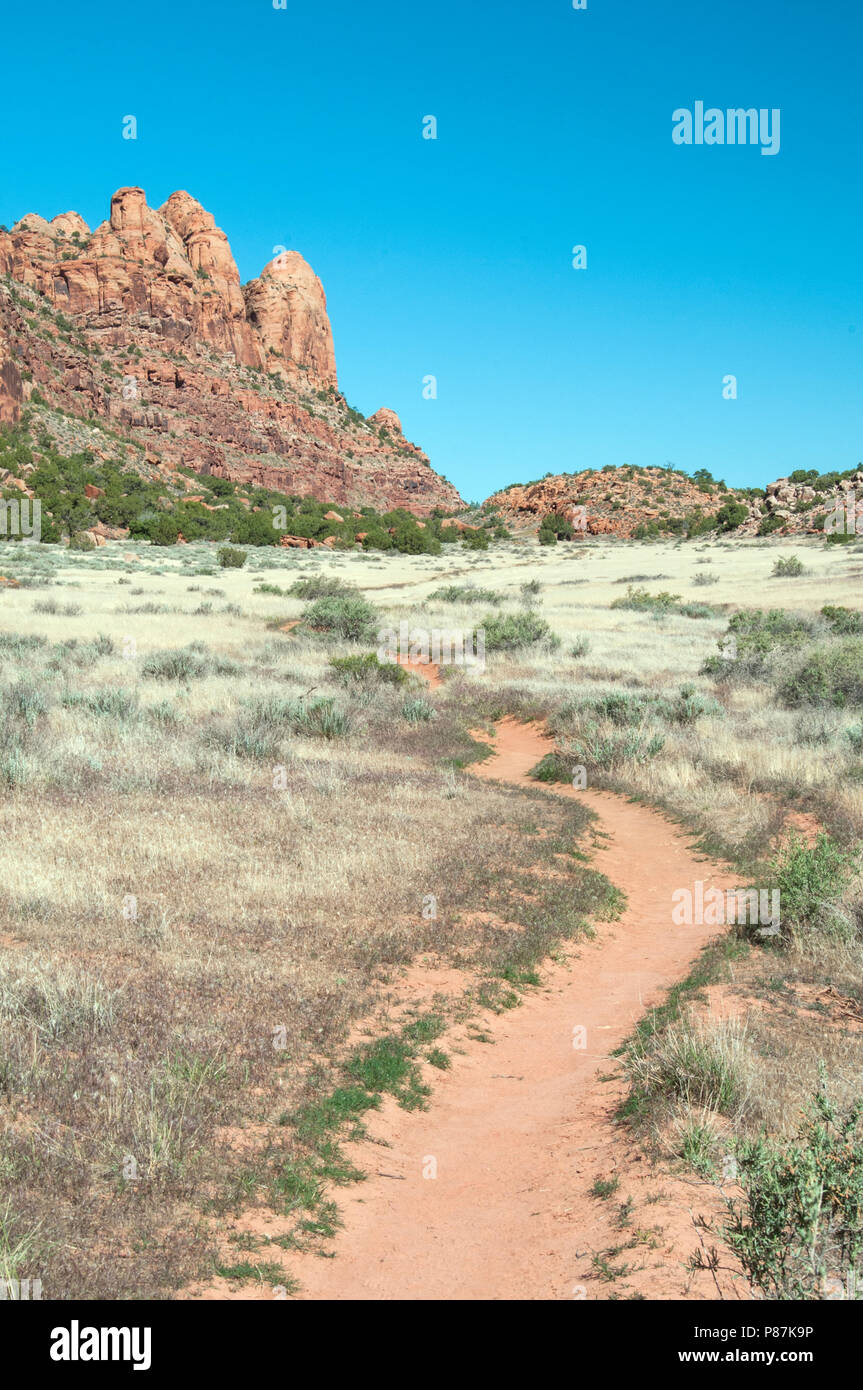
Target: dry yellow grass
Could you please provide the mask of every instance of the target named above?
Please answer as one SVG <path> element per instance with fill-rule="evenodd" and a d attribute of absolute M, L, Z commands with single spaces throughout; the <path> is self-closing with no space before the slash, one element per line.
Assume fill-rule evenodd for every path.
<path fill-rule="evenodd" d="M 499 545 L 484 555 L 445 550 L 441 556 L 252 553 L 247 569 L 215 570 L 213 547 L 112 546 L 88 556 L 5 548 L 0 568 L 29 585 L 0 594 L 5 690 L 15 692 L 3 744 L 0 1071 L 5 1128 L 0 1165 L 24 1237 L 39 1232 L 40 1258 L 60 1289 L 76 1277 L 89 1296 L 168 1292 L 205 1264 L 223 1203 L 273 1193 L 272 1173 L 295 1158 L 293 1126 L 276 1122 L 325 1092 L 352 1028 L 387 996 L 400 969 L 414 959 L 461 969 L 475 1003 L 483 983 L 523 969 L 602 900 L 596 884 L 570 878 L 569 907 L 554 875 L 529 882 L 543 912 L 523 911 L 529 866 L 571 845 L 585 823 L 543 794 L 508 792 L 460 776 L 459 765 L 478 753 L 466 730 L 504 711 L 541 716 L 615 692 L 673 700 L 684 685 L 720 703 L 691 724 L 664 723 L 662 752 L 647 760 L 624 756 L 589 769 L 590 778 L 665 807 L 740 864 L 764 863 L 790 810 L 806 810 L 848 842 L 862 838 L 863 784 L 844 736 L 854 712 L 816 719 L 778 705 L 769 687 L 743 683 L 720 689 L 701 671 L 738 607 L 769 606 L 816 614 L 825 603 L 856 605 L 859 548 L 712 541 L 700 544 Z M 452 673 L 434 699 L 438 717 L 417 727 L 401 716 L 406 689 L 339 685 L 328 662 L 349 645 L 267 627 L 302 615 L 300 599 L 255 590 L 315 574 L 334 574 L 359 586 L 386 625 L 477 629 L 488 615 L 520 609 L 524 583 L 540 580 L 532 602 L 561 644 L 489 655 L 485 674 Z M 794 1011 L 761 1008 L 773 967 L 762 952 L 744 980 L 750 1023 L 746 1122 L 787 1130 L 825 1056 L 843 1093 L 862 1052 L 857 1035 L 823 1038 Z M 857 949 L 809 941 L 781 964 L 783 979 L 852 996 L 861 961 Z M 703 619 L 611 608 L 630 582 L 718 609 Z M 285 724 L 284 704 L 324 699 L 349 721 L 345 736 L 326 739 Z M 146 676 L 152 655 L 201 643 L 204 672 L 186 682 Z M 271 1140 L 253 1159 L 226 1152 L 217 1135 L 264 1124 Z M 431 592 L 453 582 L 496 590 L 501 603 L 429 600 Z M 800 579 L 771 579 L 776 554 L 800 553 L 809 572 Z M 727 985 L 741 986 L 740 963 L 723 965 Z M 438 897 L 438 918 L 422 916 L 428 894 Z M 15 649 L 15 633 L 45 640 Z M 613 736 L 614 721 L 598 719 L 599 735 Z M 777 1064 L 752 1066 L 755 1051 Z M 494 902 L 491 922 L 476 912 Z"/>

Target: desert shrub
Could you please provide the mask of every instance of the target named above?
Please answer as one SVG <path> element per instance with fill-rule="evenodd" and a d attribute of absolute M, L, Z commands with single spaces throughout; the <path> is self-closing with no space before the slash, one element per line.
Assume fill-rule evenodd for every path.
<path fill-rule="evenodd" d="M 96 542 L 88 535 L 82 531 L 72 535 L 69 541 L 69 548 L 76 551 L 87 552 L 96 549 Z"/>
<path fill-rule="evenodd" d="M 45 692 L 28 680 L 22 680 L 0 690 L 0 722 L 7 724 L 15 722 L 27 729 L 32 729 L 40 718 L 48 712 L 49 702 Z"/>
<path fill-rule="evenodd" d="M 572 757 L 567 758 L 562 752 L 555 750 L 542 758 L 530 771 L 528 775 L 539 781 L 549 783 L 569 783 L 573 780 L 575 761 Z"/>
<path fill-rule="evenodd" d="M 735 529 L 747 519 L 748 509 L 744 504 L 732 501 L 724 504 L 716 513 L 716 523 L 719 530 L 728 531 Z"/>
<path fill-rule="evenodd" d="M 186 682 L 192 679 L 202 679 L 212 672 L 213 664 L 209 656 L 191 647 L 156 651 L 145 659 L 141 666 L 142 676 L 158 680 L 174 680 Z"/>
<path fill-rule="evenodd" d="M 667 707 L 667 715 L 674 722 L 685 724 L 693 723 L 701 717 L 722 718 L 726 714 L 723 706 L 712 697 L 699 692 L 692 684 L 684 684 L 676 697 Z"/>
<path fill-rule="evenodd" d="M 863 705 L 863 637 L 849 637 L 815 647 L 797 669 L 780 684 L 779 696 L 789 707 L 803 704 L 822 705 L 826 704 L 839 707 Z"/>
<path fill-rule="evenodd" d="M 522 611 L 514 614 L 485 616 L 481 625 L 485 633 L 485 641 L 486 651 L 510 651 L 541 642 L 554 641 L 549 625 L 538 614 L 531 611 Z"/>
<path fill-rule="evenodd" d="M 342 639 L 356 641 L 370 641 L 374 639 L 377 629 L 377 614 L 373 606 L 360 595 L 333 595 L 319 598 L 309 604 L 304 615 L 304 625 L 310 629 L 324 631 Z"/>
<path fill-rule="evenodd" d="M 499 604 L 503 601 L 503 595 L 492 589 L 462 585 L 452 584 L 438 589 L 429 595 L 429 600 L 448 603 L 469 602 L 473 601 L 486 603 Z"/>
<path fill-rule="evenodd" d="M 702 673 L 727 678 L 734 676 L 751 679 L 762 675 L 770 658 L 783 652 L 793 652 L 811 641 L 815 632 L 815 624 L 811 618 L 781 609 L 764 610 L 755 609 L 742 611 L 733 615 L 724 636 L 719 643 L 721 655 L 708 657 L 702 667 Z"/>
<path fill-rule="evenodd" d="M 670 593 L 666 591 L 651 595 L 644 587 L 629 585 L 626 595 L 613 600 L 610 606 L 613 609 L 627 609 L 639 611 L 652 611 L 667 612 L 674 611 L 680 599 L 680 595 Z"/>
<path fill-rule="evenodd" d="M 43 634 L 4 632 L 0 632 L 0 653 L 14 659 L 20 658 L 26 655 L 32 655 L 35 651 L 48 645 L 48 640 Z"/>
<path fill-rule="evenodd" d="M 697 586 L 707 586 L 719 583 L 720 577 L 715 574 L 707 572 L 701 572 L 694 575 L 693 583 Z"/>
<path fill-rule="evenodd" d="M 729 1201 L 730 1220 L 723 1232 L 739 1260 L 752 1285 L 769 1299 L 814 1300 L 825 1297 L 831 1279 L 845 1290 L 853 1286 L 863 1252 L 863 1145 L 860 1128 L 863 1100 L 841 1112 L 822 1090 L 817 1093 L 793 1143 L 784 1147 L 763 1135 L 753 1140 L 742 1140 L 736 1145 L 737 1175 L 744 1197 Z"/>
<path fill-rule="evenodd" d="M 863 753 L 863 723 L 849 727 L 846 731 L 846 736 L 853 750 L 857 753 Z"/>
<path fill-rule="evenodd" d="M 799 577 L 806 573 L 806 569 L 799 557 L 795 556 L 777 558 L 772 568 L 772 577 Z"/>
<path fill-rule="evenodd" d="M 419 697 L 412 699 L 405 700 L 400 711 L 402 718 L 413 724 L 428 722 L 438 717 L 437 710 L 425 698 Z"/>
<path fill-rule="evenodd" d="M 834 633 L 841 636 L 857 635 L 863 633 L 863 613 L 841 606 L 826 605 L 820 610 L 822 615 L 829 624 Z"/>
<path fill-rule="evenodd" d="M 308 600 L 345 594 L 351 592 L 355 592 L 354 587 L 336 576 L 320 575 L 315 575 L 296 580 L 287 591 L 291 595 Z"/>
<path fill-rule="evenodd" d="M 852 851 L 843 848 L 826 833 L 820 833 L 814 844 L 809 845 L 797 835 L 791 836 L 772 864 L 773 880 L 779 892 L 781 926 L 792 936 L 811 938 L 820 936 L 848 940 L 860 935 L 860 925 L 852 912 L 844 910 L 840 904 L 849 879 L 859 864 L 859 857 Z"/>
<path fill-rule="evenodd" d="M 489 549 L 489 540 L 488 533 L 483 530 L 478 530 L 465 533 L 462 538 L 462 542 L 463 548 L 470 550 L 485 551 Z"/>
<path fill-rule="evenodd" d="M 578 659 L 586 656 L 590 649 L 590 641 L 585 637 L 580 637 L 569 647 L 568 654 L 571 658 Z"/>
<path fill-rule="evenodd" d="M 341 682 L 345 684 L 356 682 L 380 682 L 401 686 L 409 680 L 409 674 L 402 666 L 395 662 L 381 662 L 376 653 L 370 652 L 331 659 L 329 664 Z"/>
<path fill-rule="evenodd" d="M 219 565 L 223 568 L 239 568 L 245 565 L 247 558 L 247 552 L 240 549 L 228 546 L 218 548 L 217 557 Z"/>
<path fill-rule="evenodd" d="M 267 582 L 262 582 L 254 587 L 253 592 L 255 593 L 280 596 L 282 597 L 287 596 L 290 591 L 282 588 L 278 585 Z M 199 586 L 189 586 L 190 590 L 199 588 Z"/>
<path fill-rule="evenodd" d="M 135 693 L 121 688 L 110 687 L 91 692 L 68 691 L 62 698 L 62 706 L 70 708 L 82 708 L 91 713 L 123 720 L 131 719 L 138 714 L 138 701 Z"/>

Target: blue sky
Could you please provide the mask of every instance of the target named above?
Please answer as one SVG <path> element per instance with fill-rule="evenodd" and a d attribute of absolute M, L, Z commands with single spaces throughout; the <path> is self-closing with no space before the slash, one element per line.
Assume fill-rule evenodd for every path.
<path fill-rule="evenodd" d="M 848 0 L 730 0 L 712 5 L 685 0 L 589 0 L 584 12 L 563 0 L 437 0 L 434 5 L 348 0 L 237 1 L 150 0 L 146 6 L 47 1 L 4 17 L 7 59 L 0 97 L 4 152 L 0 189 L 0 222 L 76 209 L 93 226 L 107 216 L 110 194 L 119 186 L 141 184 L 154 207 L 183 187 L 205 204 L 228 235 L 244 281 L 256 275 L 280 244 L 301 251 L 327 288 L 341 388 L 364 414 L 386 404 L 466 497 L 479 499 L 506 483 L 614 463 L 707 468 L 730 483 L 758 485 L 798 467 L 849 468 L 863 458 L 863 277 L 861 273 L 861 6 Z M 671 140 L 673 110 L 709 106 L 781 109 L 781 152 L 766 158 L 757 147 L 677 146 Z M 571 247 L 587 246 L 587 270 L 573 270 Z M 138 140 L 121 139 L 122 118 L 136 116 Z M 438 118 L 438 140 L 421 138 L 425 115 Z M 723 377 L 737 376 L 738 399 L 722 399 Z M 423 399 L 423 377 L 438 378 L 438 399 Z"/>

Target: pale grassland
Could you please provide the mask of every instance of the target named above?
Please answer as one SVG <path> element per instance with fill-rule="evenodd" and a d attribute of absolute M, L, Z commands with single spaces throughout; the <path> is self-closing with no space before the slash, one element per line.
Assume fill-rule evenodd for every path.
<path fill-rule="evenodd" d="M 848 848 L 863 839 L 863 774 L 853 735 L 860 709 L 786 709 L 768 681 L 724 683 L 701 673 L 738 608 L 774 607 L 816 615 L 826 603 L 859 607 L 863 549 L 802 542 L 609 543 L 553 546 L 504 544 L 474 555 L 452 547 L 438 557 L 251 551 L 245 569 L 218 569 L 213 545 L 160 549 L 121 544 L 81 556 L 51 548 L 1 547 L 0 570 L 25 586 L 0 592 L 3 701 L 0 898 L 0 1105 L 5 1123 L 0 1175 L 15 1204 L 5 1239 L 54 1282 L 53 1296 L 163 1295 L 206 1267 L 225 1204 L 259 1201 L 311 1213 L 318 1228 L 334 1220 L 323 1190 L 343 1178 L 326 1115 L 350 1030 L 398 985 L 399 970 L 414 960 L 461 968 L 471 1009 L 517 1001 L 543 955 L 609 905 L 608 893 L 571 856 L 586 813 L 547 794 L 500 790 L 461 775 L 464 763 L 482 754 L 466 731 L 503 713 L 549 718 L 566 756 L 588 739 L 588 779 L 664 807 L 739 867 L 742 881 L 763 881 L 790 812 L 806 812 Z M 825 1061 L 838 1097 L 852 1094 L 863 1052 L 854 1030 L 818 1026 L 819 990 L 860 1001 L 859 897 L 849 869 L 845 934 L 827 939 L 817 921 L 773 953 L 732 937 L 710 976 L 742 997 L 740 1032 L 682 1013 L 669 1037 L 656 1030 L 635 1060 L 634 1087 L 663 1101 L 647 1108 L 654 1140 L 677 1157 L 693 1158 L 693 1130 L 716 1130 L 698 1160 L 713 1163 L 729 1129 L 790 1133 Z M 328 660 L 355 647 L 268 625 L 302 617 L 301 600 L 254 589 L 332 573 L 360 587 L 384 625 L 477 629 L 491 613 L 514 613 L 529 603 L 560 641 L 489 656 L 485 675 L 452 671 L 431 698 L 437 717 L 418 726 L 403 715 L 404 696 L 424 693 L 415 677 L 407 687 L 338 683 Z M 611 607 L 630 584 L 716 610 L 700 618 Z M 150 658 L 182 647 L 202 669 L 186 681 L 146 675 Z M 265 1125 L 268 1143 L 240 1161 L 218 1141 L 223 1131 Z M 452 582 L 496 590 L 501 603 L 428 601 L 432 591 Z M 315 701 L 326 700 L 345 727 L 329 738 L 305 718 Z M 800 554 L 808 572 L 800 578 L 771 578 L 775 558 Z M 531 877 L 533 907 L 520 890 L 533 865 L 552 858 L 566 878 Z M 408 1052 L 402 1100 L 421 1103 L 416 1057 Z M 697 1082 L 728 1074 L 735 1100 L 727 1105 Z M 695 1060 L 687 1086 L 663 1088 L 686 1054 Z M 624 719 L 599 701 L 623 693 L 634 703 Z M 428 893 L 440 899 L 436 921 L 421 915 Z M 46 640 L 15 648 L 15 633 Z M 132 1155 L 140 1176 L 130 1181 L 124 1166 Z"/>

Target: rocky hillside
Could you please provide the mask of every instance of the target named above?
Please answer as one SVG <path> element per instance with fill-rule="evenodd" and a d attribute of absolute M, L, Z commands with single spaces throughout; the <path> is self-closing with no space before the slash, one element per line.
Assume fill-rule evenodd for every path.
<path fill-rule="evenodd" d="M 799 472 L 768 485 L 766 489 L 731 489 L 702 471 L 691 477 L 675 469 L 622 467 L 547 477 L 529 484 L 512 486 L 490 497 L 484 506 L 517 533 L 531 532 L 544 527 L 564 535 L 570 524 L 576 539 L 585 533 L 640 538 L 665 534 L 696 535 L 716 528 L 748 536 L 823 532 L 825 520 L 839 506 L 845 508 L 846 524 L 856 505 L 857 527 L 863 535 L 863 469 L 819 475 L 817 470 Z M 852 492 L 857 500 L 847 505 Z"/>
<path fill-rule="evenodd" d="M 243 286 L 226 237 L 209 214 L 187 192 L 175 192 L 158 211 L 149 207 L 142 189 L 124 188 L 112 195 L 109 219 L 91 231 L 76 212 L 61 213 L 49 222 L 32 212 L 0 236 L 0 420 L 14 424 L 25 404 L 103 423 L 168 478 L 179 465 L 211 477 L 356 506 L 405 509 L 422 516 L 437 508 L 455 512 L 463 505 L 455 488 L 433 471 L 424 452 L 404 438 L 397 414 L 384 408 L 368 419 L 349 407 L 338 387 L 334 348 L 323 286 L 297 252 L 283 252 L 254 280 Z"/>

